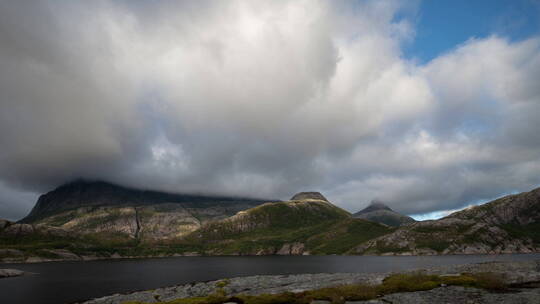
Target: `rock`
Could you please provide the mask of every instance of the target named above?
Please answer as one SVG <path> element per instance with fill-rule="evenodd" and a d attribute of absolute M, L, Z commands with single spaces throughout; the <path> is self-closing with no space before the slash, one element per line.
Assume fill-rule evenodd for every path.
<path fill-rule="evenodd" d="M 34 233 L 34 228 L 32 225 L 28 224 L 24 224 L 16 223 L 17 224 L 10 225 L 6 228 L 3 230 L 3 234 L 11 236 L 22 236 L 29 235 L 33 233 Z"/>
<path fill-rule="evenodd" d="M 437 288 L 426 291 L 390 294 L 383 297 L 382 299 L 385 303 L 402 304 L 419 304 L 438 303 L 442 304 L 465 303 L 478 303 L 487 304 L 491 303 L 506 304 L 516 303 L 529 304 L 535 304 L 539 303 L 540 295 L 540 288 L 530 289 L 520 289 L 516 290 L 512 293 L 491 293 L 485 290 L 473 288 L 468 288 L 456 286 L 449 286 L 451 287 Z"/>
<path fill-rule="evenodd" d="M 63 229 L 40 224 L 36 225 L 27 224 L 19 223 L 12 223 L 7 226 L 1 233 L 7 236 L 17 237 L 26 236 L 37 234 L 47 236 L 54 236 L 65 237 L 69 235 L 70 233 Z"/>
<path fill-rule="evenodd" d="M 48 262 L 53 261 L 52 259 L 48 259 L 36 256 L 30 256 L 24 261 L 27 263 L 35 263 Z"/>
<path fill-rule="evenodd" d="M 84 255 L 80 257 L 83 259 L 81 260 L 86 261 L 90 261 L 102 259 L 99 257 L 91 255 L 93 256 L 88 256 Z"/>
<path fill-rule="evenodd" d="M 293 200 L 304 200 L 309 199 L 327 201 L 328 203 L 328 200 L 319 192 L 301 192 L 296 194 L 290 199 Z"/>
<path fill-rule="evenodd" d="M 12 222 L 4 219 L 0 219 L 0 230 L 4 229 L 10 225 L 14 223 Z"/>
<path fill-rule="evenodd" d="M 79 256 L 68 250 L 62 249 L 56 249 L 52 250 L 44 250 L 58 256 L 59 259 L 66 260 L 81 260 L 83 259 Z"/>
<path fill-rule="evenodd" d="M 340 285 L 357 283 L 372 284 L 380 283 L 385 276 L 381 274 L 365 274 L 342 273 L 338 274 L 312 274 L 290 275 L 272 275 L 243 277 L 228 279 L 229 283 L 223 288 L 228 295 L 243 294 L 253 295 L 262 294 L 272 294 L 286 292 L 291 292 L 294 290 L 308 290 Z M 137 292 L 121 295 L 114 295 L 88 301 L 83 304 L 119 304 L 130 301 L 137 302 L 144 302 L 155 303 L 154 295 L 158 295 L 161 301 L 170 301 L 181 298 L 206 296 L 216 291 L 216 284 L 220 281 L 211 281 L 154 289 L 155 290 Z"/>
<path fill-rule="evenodd" d="M 293 243 L 289 244 L 287 243 L 283 245 L 281 249 L 278 250 L 276 254 L 279 255 L 302 255 L 305 245 L 301 243 L 296 242 L 298 243 Z"/>
<path fill-rule="evenodd" d="M 0 256 L 3 258 L 0 258 L 0 262 L 9 263 L 20 262 L 24 262 L 24 254 L 22 251 L 14 249 L 6 248 L 4 249 L 0 249 Z"/>
<path fill-rule="evenodd" d="M 271 255 L 276 254 L 276 252 L 275 248 L 271 247 L 269 247 L 267 248 L 260 249 L 254 254 L 257 255 Z"/>
<path fill-rule="evenodd" d="M 24 275 L 25 272 L 20 270 L 14 269 L 0 269 L 0 278 L 2 278 L 20 276 Z"/>
<path fill-rule="evenodd" d="M 373 285 L 381 283 L 388 273 L 336 273 L 330 274 L 273 275 L 243 277 L 228 279 L 228 283 L 223 289 L 229 295 L 245 294 L 249 295 L 270 294 L 299 291 L 311 290 L 342 285 L 359 284 L 357 283 Z M 380 304 L 384 303 L 407 304 L 437 303 L 441 304 L 466 303 L 473 301 L 472 303 L 531 303 L 538 304 L 540 297 L 540 288 L 519 289 L 512 293 L 492 293 L 479 289 L 450 286 L 436 288 L 432 290 L 406 293 L 390 294 L 378 299 L 367 301 L 350 301 L 346 303 L 365 303 Z M 494 272 L 502 274 L 506 283 L 513 284 L 520 284 L 540 281 L 540 260 L 525 262 L 495 262 L 441 267 L 422 270 L 428 274 L 453 275 L 457 273 Z M 85 304 L 119 304 L 134 301 L 154 303 L 156 295 L 162 301 L 171 301 L 177 299 L 192 297 L 201 297 L 216 292 L 216 284 L 220 281 L 211 281 L 167 287 L 121 295 L 113 295 L 85 302 Z M 311 304 L 328 304 L 330 301 L 312 301 Z M 417 273 L 419 270 L 411 270 L 407 273 Z"/>

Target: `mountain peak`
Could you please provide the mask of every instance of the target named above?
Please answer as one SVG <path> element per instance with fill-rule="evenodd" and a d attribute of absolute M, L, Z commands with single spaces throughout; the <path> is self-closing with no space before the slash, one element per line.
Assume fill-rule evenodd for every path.
<path fill-rule="evenodd" d="M 353 217 L 360 218 L 376 222 L 385 224 L 391 226 L 398 226 L 416 221 L 412 218 L 398 213 L 394 211 L 383 202 L 375 199 L 371 202 L 369 206 L 354 214 L 353 213 Z"/>
<path fill-rule="evenodd" d="M 166 203 L 173 203 L 192 208 L 227 205 L 229 203 L 244 203 L 254 206 L 259 205 L 268 200 L 213 195 L 191 194 L 183 194 L 163 192 L 143 189 L 129 188 L 104 181 L 77 179 L 77 180 L 64 184 L 49 192 L 40 196 L 36 204 L 28 216 L 21 220 L 21 222 L 28 223 L 62 212 L 83 207 L 112 206 L 137 206 L 152 205 Z"/>
<path fill-rule="evenodd" d="M 328 200 L 319 192 L 301 192 L 296 194 L 290 199 L 293 200 L 302 200 L 309 199 L 320 200 L 328 202 Z"/>
<path fill-rule="evenodd" d="M 358 214 L 362 214 L 374 211 L 381 210 L 383 210 L 394 211 L 383 202 L 379 200 L 375 199 L 373 200 L 372 200 L 369 206 L 365 208 L 358 212 L 356 213 Z"/>

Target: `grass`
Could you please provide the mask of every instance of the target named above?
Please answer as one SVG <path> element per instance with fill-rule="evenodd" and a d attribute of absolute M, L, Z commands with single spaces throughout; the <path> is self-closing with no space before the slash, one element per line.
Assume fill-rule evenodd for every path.
<path fill-rule="evenodd" d="M 512 224 L 508 224 L 499 226 L 504 230 L 513 238 L 521 238 L 519 239 L 530 238 L 535 244 L 540 244 L 540 222 L 537 222 L 525 225 L 516 224 L 518 223 Z"/>
<path fill-rule="evenodd" d="M 243 295 L 227 296 L 222 288 L 218 288 L 216 292 L 206 297 L 202 297 L 178 299 L 161 303 L 168 304 L 218 304 L 229 302 L 248 304 L 280 304 L 284 303 L 293 304 L 306 304 L 310 303 L 314 300 L 326 300 L 336 304 L 341 304 L 347 301 L 357 301 L 374 299 L 383 295 L 402 292 L 411 292 L 429 290 L 445 285 L 481 288 L 489 290 L 503 290 L 507 287 L 499 275 L 491 273 L 464 274 L 448 276 L 429 275 L 421 273 L 414 273 L 410 274 L 395 274 L 385 278 L 381 284 L 377 285 L 354 284 L 331 287 L 297 293 L 287 292 L 277 294 Z M 122 304 L 145 304 L 141 302 L 125 302 Z"/>
<path fill-rule="evenodd" d="M 420 248 L 427 248 L 432 249 L 438 252 L 442 252 L 446 249 L 451 245 L 451 243 L 443 240 L 433 239 L 428 238 L 426 239 L 417 239 L 417 247 Z"/>
<path fill-rule="evenodd" d="M 326 231 L 308 238 L 306 245 L 313 254 L 342 254 L 351 250 L 357 246 L 367 241 L 392 232 L 396 228 L 391 228 L 375 223 L 359 219 L 354 219 L 350 218 L 335 224 Z"/>

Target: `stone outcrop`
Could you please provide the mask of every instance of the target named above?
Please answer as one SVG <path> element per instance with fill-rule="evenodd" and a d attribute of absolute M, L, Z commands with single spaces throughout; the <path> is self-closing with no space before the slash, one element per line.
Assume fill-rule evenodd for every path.
<path fill-rule="evenodd" d="M 0 269 L 0 278 L 4 278 L 11 277 L 20 276 L 24 275 L 24 271 L 19 270 L 15 269 Z"/>
<path fill-rule="evenodd" d="M 0 219 L 0 231 L 6 228 L 10 225 L 14 223 L 12 222 L 4 219 Z"/>
<path fill-rule="evenodd" d="M 305 245 L 302 243 L 297 243 L 299 242 L 295 243 L 289 243 L 285 244 L 278 250 L 276 254 L 279 255 L 302 255 L 304 252 Z"/>
<path fill-rule="evenodd" d="M 69 232 L 63 229 L 46 225 L 40 224 L 35 225 L 29 224 L 15 223 L 10 225 L 0 233 L 5 236 L 19 237 L 31 235 L 36 234 L 36 235 L 51 236 L 56 236 L 65 237 L 69 235 Z"/>
<path fill-rule="evenodd" d="M 350 304 L 355 303 L 386 304 L 390 303 L 397 304 L 439 303 L 461 303 L 490 304 L 494 303 L 503 304 L 536 304 L 540 298 L 540 286 L 536 288 L 514 288 L 511 293 L 496 293 L 476 288 L 469 288 L 457 286 L 448 286 L 425 291 L 392 294 L 386 295 L 378 299 L 370 301 L 364 301 L 344 302 Z"/>
<path fill-rule="evenodd" d="M 329 201 L 319 192 L 301 192 L 296 194 L 290 199 L 293 200 L 308 200 L 306 199 L 315 200 Z"/>

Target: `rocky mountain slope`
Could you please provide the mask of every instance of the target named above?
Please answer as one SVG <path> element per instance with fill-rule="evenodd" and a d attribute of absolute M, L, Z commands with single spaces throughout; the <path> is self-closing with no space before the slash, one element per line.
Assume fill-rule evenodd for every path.
<path fill-rule="evenodd" d="M 394 227 L 354 217 L 346 211 L 332 204 L 319 193 L 301 193 L 293 197 L 290 201 L 265 203 L 240 201 L 207 204 L 203 209 L 192 204 L 161 202 L 153 204 L 77 206 L 71 209 L 64 209 L 29 223 L 16 223 L 0 220 L 0 261 L 31 261 L 102 258 L 140 256 L 201 255 L 271 255 L 330 254 L 420 255 L 443 254 L 510 253 L 540 252 L 540 188 L 528 192 L 504 197 L 486 204 L 457 212 L 439 220 L 416 222 L 398 227 Z M 366 214 L 390 209 L 379 205 L 368 208 Z"/>
<path fill-rule="evenodd" d="M 348 212 L 331 204 L 319 193 L 313 192 L 296 194 L 290 201 L 269 203 L 241 212 L 232 217 L 205 225 L 185 238 L 186 242 L 198 245 L 207 254 L 315 254 L 342 253 L 371 238 L 391 232 L 392 229 L 380 224 L 358 219 L 353 219 Z"/>
<path fill-rule="evenodd" d="M 374 200 L 369 206 L 358 212 L 353 214 L 353 218 L 359 218 L 388 225 L 394 227 L 398 227 L 402 225 L 412 223 L 416 221 L 414 219 L 408 216 L 400 214 L 394 211 L 386 205 L 380 201 Z"/>
<path fill-rule="evenodd" d="M 127 188 L 103 182 L 96 182 L 77 181 L 62 186 L 40 197 L 37 203 L 28 216 L 23 219 L 21 223 L 37 225 L 45 225 L 62 229 L 76 234 L 121 234 L 129 238 L 145 240 L 155 240 L 177 238 L 195 230 L 203 224 L 213 220 L 219 220 L 233 215 L 240 211 L 262 204 L 263 200 L 239 198 L 172 194 L 153 191 L 145 191 Z"/>
<path fill-rule="evenodd" d="M 398 254 L 402 255 L 417 254 L 471 254 L 494 253 L 517 253 L 540 252 L 540 187 L 529 192 L 504 197 L 482 205 L 473 207 L 457 212 L 438 220 L 417 222 L 400 228 L 392 233 L 369 241 L 357 247 L 353 252 L 357 254 Z"/>
<path fill-rule="evenodd" d="M 197 255 L 253 255 L 342 254 L 370 239 L 392 232 L 393 228 L 365 220 L 352 218 L 348 212 L 331 204 L 321 194 L 301 194 L 300 200 L 266 203 L 237 213 L 233 216 L 216 220 L 225 211 L 209 208 L 194 210 L 166 204 L 133 207 L 121 206 L 82 207 L 54 215 L 31 224 L 21 223 L 9 223 L 4 229 L 0 229 L 0 248 L 0 259 L 7 261 L 28 261 L 73 260 L 138 256 Z M 185 229 L 180 234 L 178 226 Z"/>

